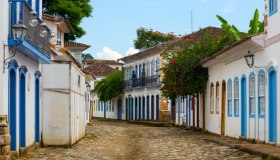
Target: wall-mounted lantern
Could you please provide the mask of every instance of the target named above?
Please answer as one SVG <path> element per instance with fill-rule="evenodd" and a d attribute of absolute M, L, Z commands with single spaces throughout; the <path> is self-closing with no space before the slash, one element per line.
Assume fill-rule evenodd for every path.
<path fill-rule="evenodd" d="M 25 36 L 26 36 L 27 29 L 25 25 L 21 23 L 23 22 L 20 21 L 16 24 L 15 24 L 12 26 L 13 38 L 16 42 L 17 46 L 21 41 L 23 41 Z"/>
<path fill-rule="evenodd" d="M 248 51 L 246 55 L 244 57 L 247 64 L 249 68 L 252 68 L 254 65 L 255 56 L 252 52 L 251 54 L 251 51 Z"/>

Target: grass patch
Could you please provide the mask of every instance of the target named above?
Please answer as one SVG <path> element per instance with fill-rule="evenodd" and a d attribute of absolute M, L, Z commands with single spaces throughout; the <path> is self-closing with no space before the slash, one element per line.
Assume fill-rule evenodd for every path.
<path fill-rule="evenodd" d="M 93 134 L 86 134 L 85 137 L 87 139 L 93 140 L 97 138 L 97 135 Z"/>

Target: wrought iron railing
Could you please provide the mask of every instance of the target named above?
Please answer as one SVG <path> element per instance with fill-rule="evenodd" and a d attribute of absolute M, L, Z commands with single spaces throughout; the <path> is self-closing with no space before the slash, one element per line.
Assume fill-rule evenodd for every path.
<path fill-rule="evenodd" d="M 142 78 L 133 79 L 127 80 L 123 82 L 123 90 L 130 90 L 140 88 L 158 87 L 160 86 L 160 76 L 158 75 L 154 75 L 156 76 L 153 76 Z"/>

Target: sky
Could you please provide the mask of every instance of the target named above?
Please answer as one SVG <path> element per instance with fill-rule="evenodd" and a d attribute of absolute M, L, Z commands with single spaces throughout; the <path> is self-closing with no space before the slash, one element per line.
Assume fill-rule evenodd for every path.
<path fill-rule="evenodd" d="M 262 18 L 264 7 L 264 0 L 92 0 L 90 2 L 94 9 L 91 17 L 83 19 L 81 25 L 87 33 L 87 34 L 76 41 L 90 45 L 92 47 L 83 53 L 89 53 L 96 59 L 110 59 L 115 60 L 124 56 L 140 52 L 134 48 L 133 42 L 136 38 L 136 30 L 141 27 L 158 31 L 165 33 L 173 32 L 178 35 L 185 35 L 204 27 L 211 26 L 220 27 L 221 25 L 215 15 L 219 15 L 226 19 L 230 24 L 234 24 L 241 31 L 247 32 L 249 27 L 249 21 L 252 19 L 255 9 L 259 9 L 261 19 Z M 191 27 L 191 11 L 193 14 L 193 27 Z"/>

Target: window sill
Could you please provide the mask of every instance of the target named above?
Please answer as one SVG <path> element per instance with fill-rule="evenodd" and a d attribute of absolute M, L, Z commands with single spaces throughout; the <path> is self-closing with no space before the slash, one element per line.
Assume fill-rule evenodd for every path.
<path fill-rule="evenodd" d="M 269 16 L 272 16 L 277 13 L 278 10 L 274 10 L 274 11 L 269 12 Z"/>
<path fill-rule="evenodd" d="M 234 117 L 239 117 L 239 114 L 234 114 Z"/>
<path fill-rule="evenodd" d="M 257 116 L 253 115 L 249 115 L 249 118 L 255 118 Z"/>
<path fill-rule="evenodd" d="M 259 115 L 259 119 L 260 118 L 264 119 L 265 117 L 265 115 Z"/>
<path fill-rule="evenodd" d="M 232 117 L 232 114 L 228 114 L 228 117 Z"/>

